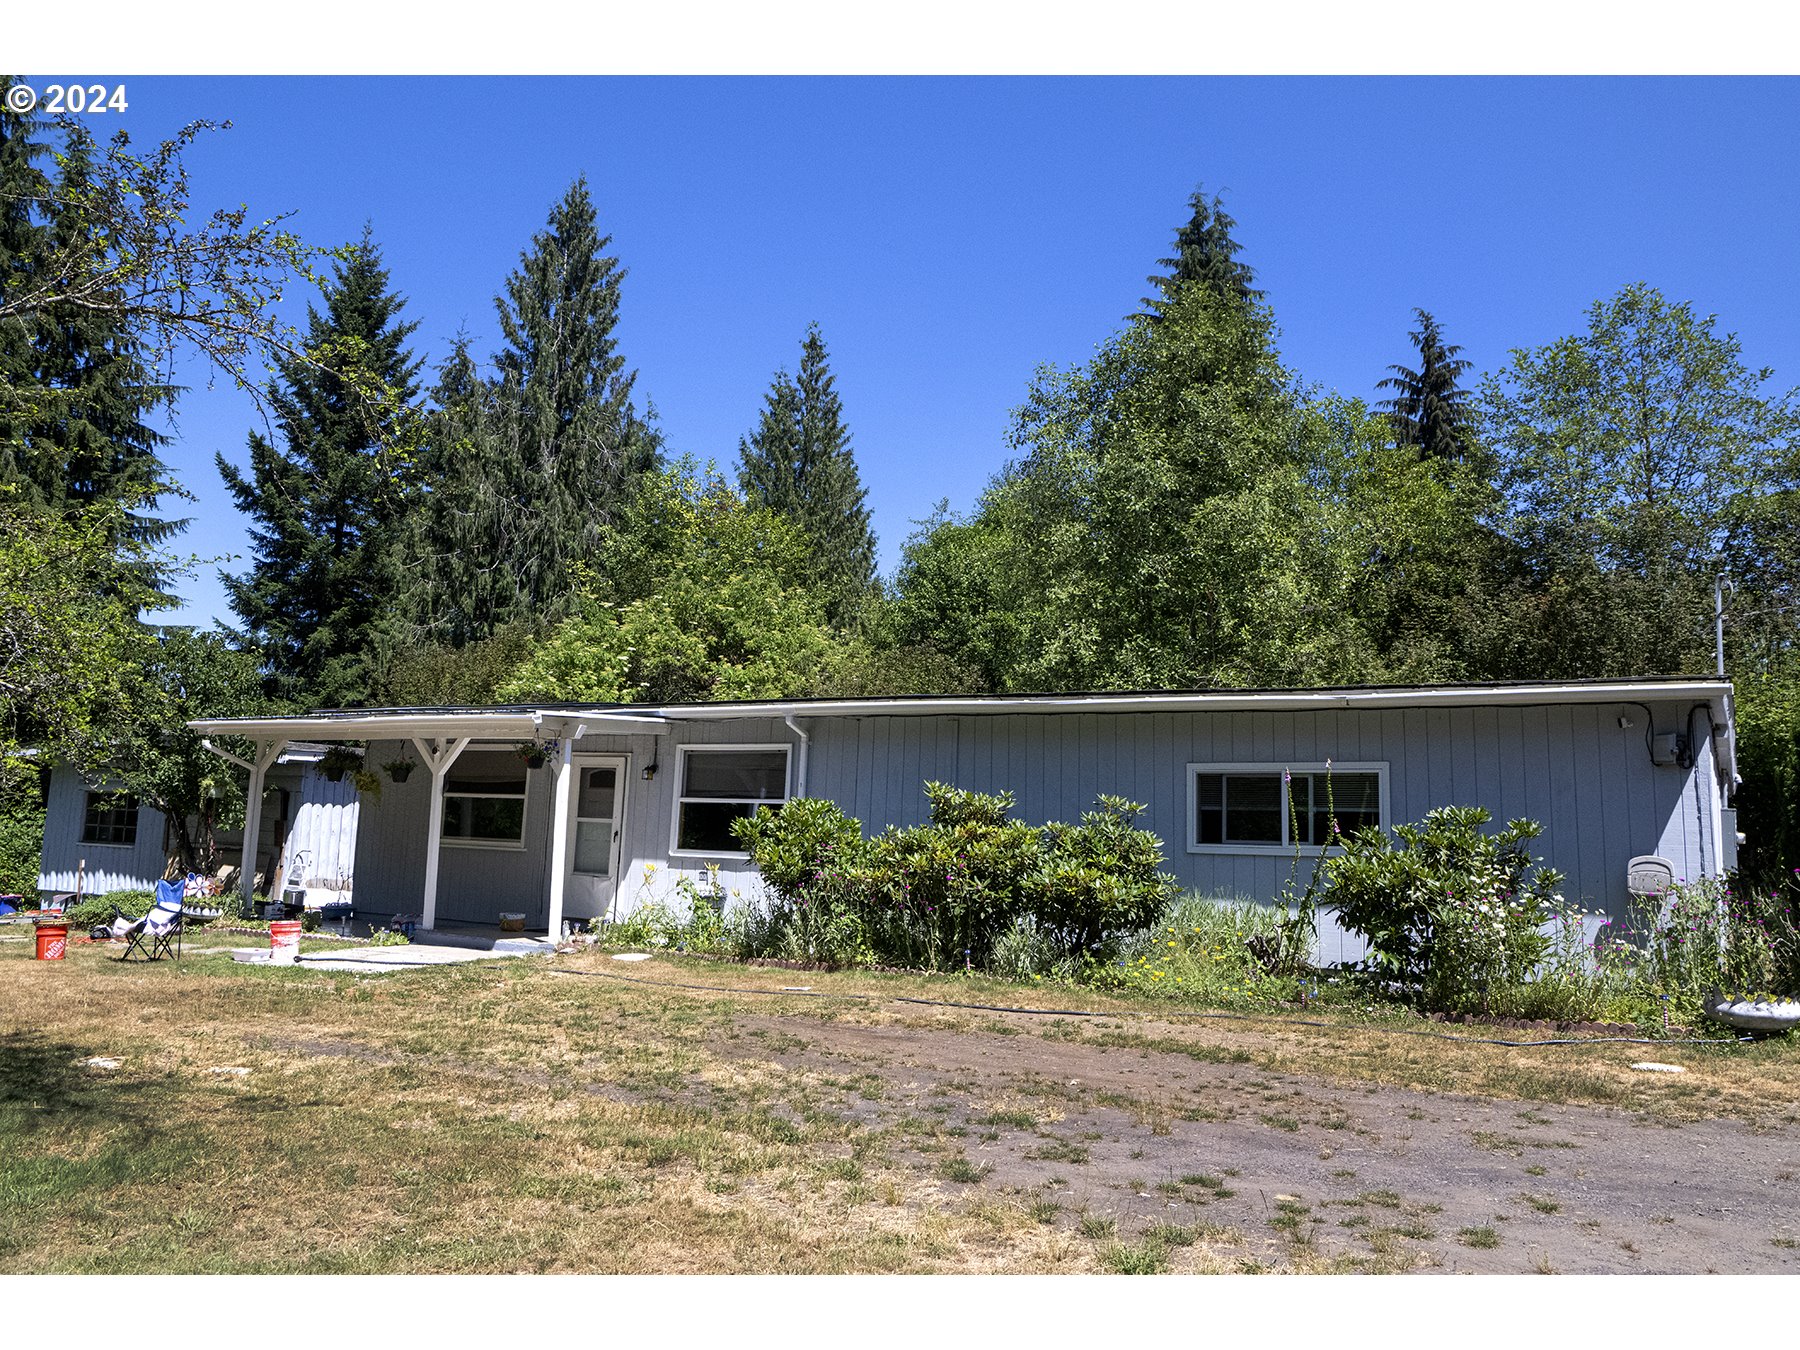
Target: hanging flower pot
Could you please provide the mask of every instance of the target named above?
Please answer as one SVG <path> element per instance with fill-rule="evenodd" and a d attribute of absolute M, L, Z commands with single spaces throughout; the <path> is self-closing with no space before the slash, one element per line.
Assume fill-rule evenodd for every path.
<path fill-rule="evenodd" d="M 326 751 L 319 763 L 319 768 L 324 777 L 331 782 L 340 782 L 346 773 L 358 772 L 363 766 L 363 757 L 360 751 L 349 747 L 333 746 Z"/>
<path fill-rule="evenodd" d="M 538 769 L 543 767 L 546 761 L 546 754 L 544 748 L 534 742 L 525 742 L 517 745 L 517 752 L 525 763 L 528 769 Z"/>
<path fill-rule="evenodd" d="M 383 768 L 394 783 L 405 783 L 416 765 L 413 760 L 403 758 L 383 764 Z"/>

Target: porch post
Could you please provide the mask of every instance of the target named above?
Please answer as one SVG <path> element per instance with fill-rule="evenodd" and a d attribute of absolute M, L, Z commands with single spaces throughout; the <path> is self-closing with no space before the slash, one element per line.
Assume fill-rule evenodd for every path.
<path fill-rule="evenodd" d="M 260 833 L 262 800 L 267 770 L 273 765 L 287 743 L 280 739 L 255 743 L 255 760 L 246 764 L 250 771 L 246 797 L 244 831 L 240 863 L 240 887 L 247 904 L 254 893 L 257 847 Z"/>
<path fill-rule="evenodd" d="M 569 857 L 569 820 L 572 789 L 572 749 L 574 737 L 566 734 L 561 737 L 553 772 L 551 838 L 547 923 L 547 934 L 551 942 L 560 941 Z"/>
<path fill-rule="evenodd" d="M 428 833 L 420 922 L 422 929 L 434 929 L 442 829 L 442 813 L 445 778 L 450 767 L 471 741 L 471 737 L 462 737 L 450 742 L 446 747 L 441 741 L 435 749 L 428 739 L 414 737 L 414 743 L 432 776 L 429 800 Z"/>

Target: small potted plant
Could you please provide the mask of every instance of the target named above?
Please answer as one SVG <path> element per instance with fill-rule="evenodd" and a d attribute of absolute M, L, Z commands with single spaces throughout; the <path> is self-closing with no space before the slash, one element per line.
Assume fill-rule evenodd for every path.
<path fill-rule="evenodd" d="M 406 755 L 403 749 L 399 758 L 385 762 L 381 766 L 391 780 L 397 783 L 402 783 L 406 782 L 415 765 L 415 761 Z"/>
<path fill-rule="evenodd" d="M 351 746 L 333 745 L 325 753 L 319 762 L 320 771 L 329 782 L 341 782 L 345 774 L 361 771 L 363 764 L 363 755 L 360 749 Z"/>
<path fill-rule="evenodd" d="M 543 767 L 546 761 L 546 753 L 543 747 L 535 742 L 520 742 L 516 748 L 519 755 L 529 769 L 538 769 Z"/>

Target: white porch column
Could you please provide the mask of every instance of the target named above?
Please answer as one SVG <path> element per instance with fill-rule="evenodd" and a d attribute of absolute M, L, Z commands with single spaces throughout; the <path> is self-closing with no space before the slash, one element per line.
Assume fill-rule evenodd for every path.
<path fill-rule="evenodd" d="M 428 833 L 420 922 L 422 929 L 434 929 L 442 829 L 442 814 L 445 776 L 455 760 L 470 743 L 472 738 L 462 737 L 445 744 L 440 742 L 435 745 L 429 739 L 414 737 L 414 743 L 432 776 L 429 804 Z"/>
<path fill-rule="evenodd" d="M 570 806 L 573 786 L 572 763 L 573 736 L 565 735 L 561 737 L 553 771 L 551 836 L 547 920 L 547 935 L 552 942 L 560 941 L 570 849 L 569 830 Z"/>
<path fill-rule="evenodd" d="M 286 745 L 285 739 L 255 743 L 255 762 L 240 761 L 250 770 L 246 794 L 244 830 L 240 864 L 240 886 L 245 901 L 249 902 L 254 892 L 257 848 L 260 834 L 262 801 L 267 771 L 275 762 Z"/>

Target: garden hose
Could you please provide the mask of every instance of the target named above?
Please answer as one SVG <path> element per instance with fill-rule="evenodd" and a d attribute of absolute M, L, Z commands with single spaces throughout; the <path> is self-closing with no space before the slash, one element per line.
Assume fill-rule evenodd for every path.
<path fill-rule="evenodd" d="M 1158 1012 L 1048 1009 L 966 1003 L 904 996 L 855 993 L 829 993 L 811 990 L 738 988 L 651 980 L 603 970 L 551 969 L 552 974 L 606 978 L 656 987 L 694 991 L 793 997 L 835 998 L 873 1003 L 888 1002 L 1021 1015 L 1162 1020 L 1177 1018 L 1239 1020 L 1338 1030 L 1343 1025 L 1322 1020 L 1217 1011 L 1174 1011 Z M 1460 1043 L 1517 1048 L 1584 1046 L 1608 1044 L 1647 1045 L 1728 1045 L 1752 1042 L 1755 1036 L 1709 1038 L 1693 1037 L 1651 1038 L 1607 1037 L 1518 1040 L 1477 1037 L 1403 1028 L 1367 1027 L 1379 1032 Z"/>

